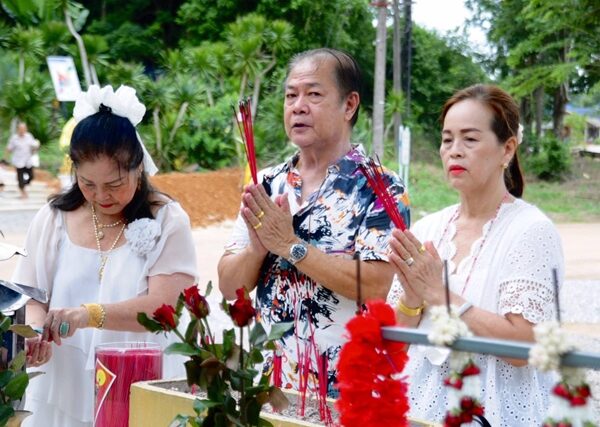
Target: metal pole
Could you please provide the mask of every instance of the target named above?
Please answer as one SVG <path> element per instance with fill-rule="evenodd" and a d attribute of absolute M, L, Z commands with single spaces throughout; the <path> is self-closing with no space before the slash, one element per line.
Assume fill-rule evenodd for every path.
<path fill-rule="evenodd" d="M 488 354 L 500 357 L 516 358 L 526 360 L 533 344 L 519 341 L 491 339 L 479 337 L 471 337 L 469 338 L 458 338 L 450 348 L 454 350 L 484 354 Z M 382 334 L 385 339 L 413 344 L 425 345 L 432 346 L 427 337 L 427 332 L 412 328 L 392 327 L 382 327 Z M 574 351 L 566 354 L 562 357 L 561 363 L 566 366 L 592 368 L 590 369 L 600 370 L 600 354 L 596 353 Z"/>

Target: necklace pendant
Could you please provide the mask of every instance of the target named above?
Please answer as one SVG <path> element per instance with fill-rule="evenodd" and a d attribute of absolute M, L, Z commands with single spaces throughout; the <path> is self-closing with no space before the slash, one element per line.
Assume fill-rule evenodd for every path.
<path fill-rule="evenodd" d="M 98 239 L 101 240 L 105 237 L 105 235 L 103 231 L 102 230 L 98 230 L 97 235 Z"/>
<path fill-rule="evenodd" d="M 103 278 L 104 272 L 104 266 L 101 266 L 99 270 L 99 281 L 101 282 Z"/>

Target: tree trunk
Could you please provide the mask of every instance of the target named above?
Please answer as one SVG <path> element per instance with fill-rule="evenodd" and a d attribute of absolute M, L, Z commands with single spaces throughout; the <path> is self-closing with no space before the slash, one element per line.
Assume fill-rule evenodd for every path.
<path fill-rule="evenodd" d="M 387 28 L 386 24 L 387 16 L 387 12 L 386 1 L 377 4 L 378 10 L 378 17 L 376 47 L 375 74 L 373 112 L 373 153 L 383 161 L 384 147 L 383 135 L 384 133 L 384 117 L 385 95 L 385 77 L 386 55 L 386 46 Z"/>
<path fill-rule="evenodd" d="M 160 123 L 160 109 L 157 107 L 153 109 L 153 123 L 155 135 L 156 146 L 156 150 L 158 155 L 157 162 L 157 166 L 160 168 L 162 165 L 163 154 L 162 151 L 162 139 Z"/>
<path fill-rule="evenodd" d="M 83 40 L 81 36 L 76 31 L 69 13 L 67 7 L 64 8 L 65 21 L 68 28 L 71 34 L 72 34 L 76 41 L 80 54 L 84 76 L 87 89 L 91 84 L 90 69 L 87 54 Z"/>
<path fill-rule="evenodd" d="M 100 86 L 99 81 L 95 67 L 93 63 L 91 64 L 90 65 L 90 71 L 93 84 Z"/>
<path fill-rule="evenodd" d="M 170 146 L 174 140 L 177 130 L 182 126 L 185 114 L 187 110 L 189 104 L 187 101 L 182 103 L 179 109 L 177 117 L 169 136 L 168 142 Z"/>
<path fill-rule="evenodd" d="M 562 83 L 557 89 L 554 94 L 553 111 L 553 131 L 556 137 L 562 140 L 566 137 L 563 132 L 564 124 L 565 107 L 568 100 L 567 91 L 567 83 Z"/>
<path fill-rule="evenodd" d="M 544 87 L 540 86 L 534 92 L 535 114 L 535 134 L 538 138 L 541 136 L 543 120 L 544 100 L 545 90 L 544 92 Z"/>

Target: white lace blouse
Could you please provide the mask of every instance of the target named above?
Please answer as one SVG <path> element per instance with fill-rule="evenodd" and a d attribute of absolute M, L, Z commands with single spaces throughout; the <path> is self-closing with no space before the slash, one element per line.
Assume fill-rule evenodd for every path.
<path fill-rule="evenodd" d="M 411 229 L 420 241 L 432 241 L 436 246 L 441 258 L 448 260 L 450 289 L 454 292 L 460 293 L 470 272 L 475 255 L 477 259 L 463 297 L 479 308 L 498 314 L 517 313 L 534 324 L 555 318 L 554 290 L 551 269 L 558 268 L 559 285 L 563 281 L 564 264 L 560 239 L 555 226 L 539 209 L 517 198 L 513 203 L 503 203 L 491 228 L 489 221 L 484 227 L 482 235 L 486 239 L 480 251 L 481 238 L 473 243 L 469 254 L 457 266 L 451 261 L 457 251 L 453 241 L 457 229 L 451 220 L 459 206 L 455 205 L 423 218 Z M 549 393 L 555 379 L 552 375 L 542 373 L 529 366 L 515 367 L 493 356 L 477 355 L 475 361 L 481 369 L 481 400 L 485 407 L 485 415 L 492 426 L 515 427 L 541 425 L 549 403 Z M 441 422 L 447 409 L 447 389 L 442 383 L 448 372 L 448 361 L 432 347 L 412 345 L 409 351 L 409 361 L 404 372 L 409 376 L 410 415 L 416 418 Z M 388 296 L 388 303 L 395 305 L 403 292 L 400 283 L 395 280 Z M 419 329 L 426 329 L 431 322 L 426 309 Z M 440 241 L 447 226 L 444 238 Z"/>

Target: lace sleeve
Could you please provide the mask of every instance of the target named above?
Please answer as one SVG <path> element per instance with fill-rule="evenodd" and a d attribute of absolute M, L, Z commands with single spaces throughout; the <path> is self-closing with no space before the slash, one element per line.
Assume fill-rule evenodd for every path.
<path fill-rule="evenodd" d="M 499 302 L 498 307 L 500 314 L 512 313 L 522 314 L 525 319 L 533 323 L 549 320 L 555 318 L 554 287 L 552 273 L 552 269 L 557 268 L 559 286 L 563 283 L 564 267 L 560 238 L 554 226 L 549 220 L 535 222 L 524 231 L 511 247 L 506 259 L 499 288 Z"/>
<path fill-rule="evenodd" d="M 391 287 L 386 299 L 386 302 L 390 305 L 394 307 L 398 304 L 399 301 L 404 292 L 404 291 L 396 274 L 395 273 Z"/>

